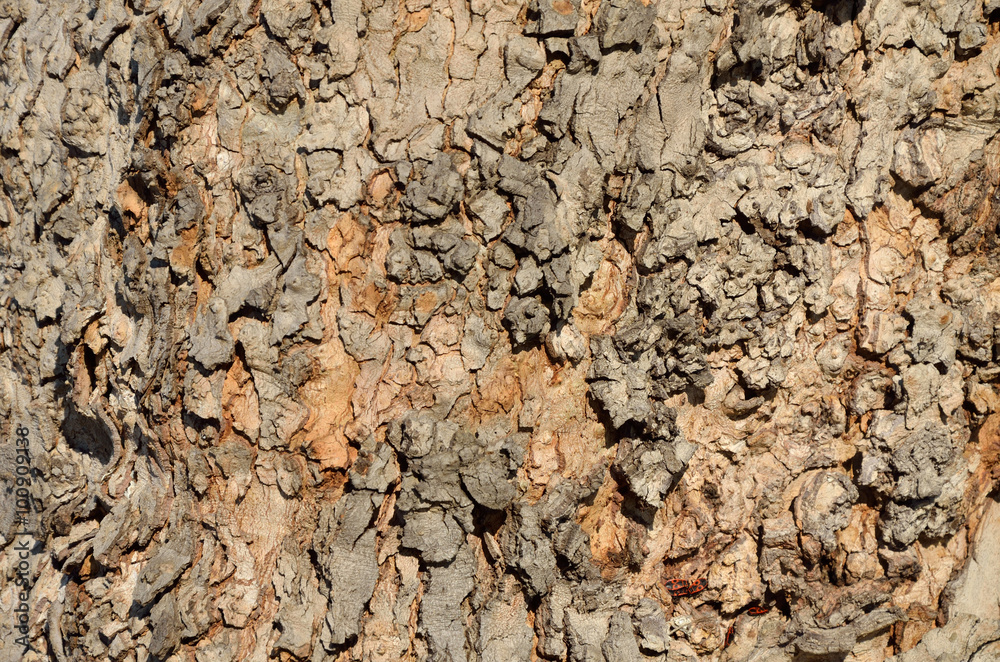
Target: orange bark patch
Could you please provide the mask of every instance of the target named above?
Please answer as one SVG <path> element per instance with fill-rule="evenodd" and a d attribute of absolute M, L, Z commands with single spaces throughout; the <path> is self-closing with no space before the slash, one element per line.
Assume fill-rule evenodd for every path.
<path fill-rule="evenodd" d="M 595 335 L 607 333 L 614 321 L 624 310 L 627 303 L 627 276 L 622 262 L 613 258 L 604 261 L 593 276 L 591 287 L 580 294 L 578 306 L 574 309 L 574 317 L 579 330 L 586 335 Z"/>
<path fill-rule="evenodd" d="M 393 180 L 391 176 L 388 172 L 383 171 L 373 177 L 368 187 L 368 191 L 371 201 L 377 206 L 382 206 L 384 202 L 388 197 L 392 190 L 393 184 Z"/>
<path fill-rule="evenodd" d="M 226 376 L 222 391 L 222 398 L 224 415 L 233 428 L 243 434 L 250 439 L 255 439 L 259 434 L 261 423 L 258 397 L 249 373 L 245 369 L 241 360 L 236 359 Z"/>
<path fill-rule="evenodd" d="M 420 30 L 428 23 L 431 9 L 426 8 L 419 11 L 411 13 L 407 17 L 407 31 L 411 32 L 415 32 Z"/>
<path fill-rule="evenodd" d="M 343 428 L 352 419 L 351 401 L 354 391 L 355 380 L 359 371 L 357 365 L 346 353 L 338 338 L 332 338 L 316 349 L 315 357 L 321 373 L 302 387 L 299 393 L 310 410 L 310 417 L 305 427 L 304 445 L 310 457 L 318 461 L 323 469 L 346 468 L 350 463 L 347 438 Z"/>
<path fill-rule="evenodd" d="M 174 249 L 171 253 L 170 259 L 170 263 L 176 270 L 185 271 L 193 271 L 198 249 L 194 241 L 181 241 Z"/>
<path fill-rule="evenodd" d="M 328 234 L 327 241 L 327 250 L 335 265 L 338 272 L 351 272 L 356 276 L 363 276 L 366 270 L 363 261 L 352 262 L 364 254 L 367 231 L 350 213 L 344 213 L 336 221 Z"/>
<path fill-rule="evenodd" d="M 484 416 L 511 411 L 520 398 L 521 391 L 517 374 L 517 366 L 512 357 L 507 355 L 495 363 L 488 363 L 485 370 L 480 372 L 478 378 L 478 390 L 474 397 L 474 407 Z"/>
<path fill-rule="evenodd" d="M 135 219 L 141 219 L 146 209 L 146 205 L 137 192 L 133 190 L 129 183 L 125 180 L 118 188 L 116 192 L 115 199 L 121 208 Z"/>

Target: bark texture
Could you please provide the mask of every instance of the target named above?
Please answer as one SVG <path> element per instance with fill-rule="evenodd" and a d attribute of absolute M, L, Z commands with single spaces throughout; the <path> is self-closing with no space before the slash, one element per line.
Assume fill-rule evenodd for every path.
<path fill-rule="evenodd" d="M 0 410 L 6 436 L 1 447 L 0 660 L 229 661 L 717 661 L 988 662 L 1000 659 L 1000 362 L 1000 33 L 999 0 L 90 0 L 0 2 L 3 112 L 0 116 Z M 33 512 L 20 518 L 15 429 L 31 455 Z M 26 653 L 14 620 L 20 576 L 30 587 Z M 26 576 L 17 541 L 34 531 Z"/>

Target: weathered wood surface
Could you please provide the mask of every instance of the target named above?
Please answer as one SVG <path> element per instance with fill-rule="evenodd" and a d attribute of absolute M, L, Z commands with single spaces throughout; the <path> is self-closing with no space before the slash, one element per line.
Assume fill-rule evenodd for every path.
<path fill-rule="evenodd" d="M 1000 511 L 995 504 L 1000 467 L 1000 267 L 997 225 L 1000 218 L 1000 3 L 995 0 L 399 0 L 64 0 L 0 2 L 0 327 L 0 481 L 7 492 L 0 511 L 0 660 L 367 661 L 722 661 L 985 662 L 1000 659 Z M 26 439 L 36 511 L 19 523 L 16 439 Z M 15 631 L 19 576 L 30 586 L 27 636 Z"/>

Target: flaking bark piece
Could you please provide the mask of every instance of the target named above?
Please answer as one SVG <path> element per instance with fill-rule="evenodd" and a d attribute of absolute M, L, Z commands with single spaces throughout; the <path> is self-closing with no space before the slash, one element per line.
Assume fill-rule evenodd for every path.
<path fill-rule="evenodd" d="M 331 651 L 359 634 L 361 616 L 373 593 L 378 575 L 378 567 L 375 552 L 376 529 L 369 528 L 380 496 L 367 491 L 359 491 L 346 494 L 334 504 L 325 507 L 320 513 L 313 543 L 320 575 L 323 581 L 320 591 L 328 598 L 328 609 L 321 637 L 324 646 Z"/>

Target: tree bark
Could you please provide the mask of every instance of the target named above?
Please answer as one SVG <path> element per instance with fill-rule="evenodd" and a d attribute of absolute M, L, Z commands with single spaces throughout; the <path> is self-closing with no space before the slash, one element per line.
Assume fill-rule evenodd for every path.
<path fill-rule="evenodd" d="M 1000 393 L 999 2 L 912 0 L 170 0 L 10 1 L 0 5 L 4 110 L 0 116 L 0 412 L 3 416 L 0 660 L 230 661 L 722 661 L 982 662 L 1000 659 Z"/>

